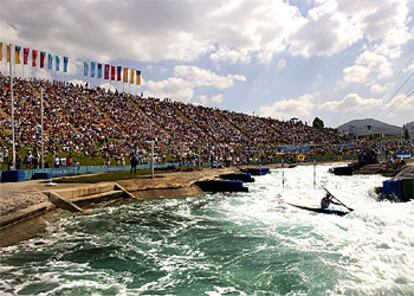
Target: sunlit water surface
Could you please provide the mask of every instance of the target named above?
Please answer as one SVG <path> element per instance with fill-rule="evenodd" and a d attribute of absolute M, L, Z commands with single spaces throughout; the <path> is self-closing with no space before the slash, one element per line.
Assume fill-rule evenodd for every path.
<path fill-rule="evenodd" d="M 1 295 L 256 295 L 414 295 L 414 203 L 393 204 L 388 202 L 377 203 L 373 188 L 381 185 L 384 178 L 377 176 L 338 177 L 328 173 L 328 166 L 317 166 L 317 189 L 313 188 L 313 166 L 285 169 L 286 186 L 282 189 L 282 170 L 275 170 L 269 175 L 256 178 L 256 182 L 249 185 L 250 193 L 203 195 L 191 198 L 171 200 L 156 200 L 97 210 L 91 215 L 68 215 L 49 227 L 47 233 L 18 245 L 1 249 L 0 287 Z M 287 202 L 316 207 L 325 192 L 319 187 L 325 185 L 342 201 L 356 210 L 345 217 L 312 213 L 289 206 Z"/>

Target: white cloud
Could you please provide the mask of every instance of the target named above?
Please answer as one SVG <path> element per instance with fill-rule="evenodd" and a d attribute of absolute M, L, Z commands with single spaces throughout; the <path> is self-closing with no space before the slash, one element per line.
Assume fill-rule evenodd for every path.
<path fill-rule="evenodd" d="M 387 88 L 383 85 L 378 84 L 374 84 L 370 86 L 370 88 L 371 92 L 376 94 L 381 93 L 383 93 L 386 89 Z"/>
<path fill-rule="evenodd" d="M 208 87 L 216 89 L 226 89 L 234 86 L 235 81 L 246 81 L 245 76 L 234 74 L 235 75 L 230 74 L 223 76 L 216 73 L 208 69 L 204 69 L 193 66 L 186 66 L 182 65 L 174 67 L 174 73 L 175 77 L 171 77 L 167 79 L 159 81 L 147 81 L 144 83 L 146 88 L 146 94 L 151 97 L 170 98 L 186 102 L 190 102 L 193 98 L 195 88 Z M 209 99 L 206 95 L 201 95 L 197 98 L 198 102 L 204 105 L 209 101 L 216 103 L 221 103 L 223 99 L 222 93 L 214 96 Z"/>
<path fill-rule="evenodd" d="M 207 105 L 209 100 L 208 101 L 208 96 L 204 95 L 200 95 L 197 100 L 199 102 L 195 102 L 198 103 L 200 105 L 205 106 Z"/>
<path fill-rule="evenodd" d="M 185 102 L 189 102 L 192 98 L 194 93 L 193 87 L 189 82 L 180 78 L 172 77 L 165 80 L 157 81 L 146 81 L 146 90 L 144 93 L 147 97 L 170 98 L 181 101 Z"/>
<path fill-rule="evenodd" d="M 286 120 L 295 117 L 303 118 L 309 120 L 312 116 L 314 106 L 315 98 L 311 95 L 307 94 L 295 99 L 288 99 L 275 101 L 272 105 L 268 106 L 261 106 L 259 111 L 260 115 L 267 117 L 271 117 Z"/>
<path fill-rule="evenodd" d="M 210 55 L 210 59 L 214 61 L 216 63 L 227 62 L 235 64 L 236 63 L 246 63 L 250 62 L 250 56 L 248 52 L 249 51 L 243 50 L 239 51 L 237 50 L 231 49 L 225 46 L 224 47 L 220 47 L 217 51 L 211 53 Z"/>
<path fill-rule="evenodd" d="M 216 95 L 212 97 L 211 96 L 211 101 L 214 103 L 218 103 L 216 104 L 222 103 L 224 98 L 223 95 L 224 94 L 218 94 Z"/>
<path fill-rule="evenodd" d="M 344 79 L 344 84 L 346 85 L 350 83 L 362 83 L 367 81 L 368 80 L 368 76 L 370 72 L 366 67 L 359 65 L 354 65 L 343 69 Z"/>
<path fill-rule="evenodd" d="M 223 94 L 219 94 L 215 95 L 210 98 L 206 95 L 202 95 L 198 96 L 195 102 L 192 103 L 196 104 L 206 106 L 211 102 L 217 104 L 218 104 L 222 103 L 224 98 Z"/>
<path fill-rule="evenodd" d="M 305 23 L 297 33 L 292 36 L 290 51 L 294 54 L 308 57 L 318 55 L 331 55 L 342 51 L 363 38 L 363 33 L 359 27 L 352 18 L 352 16 L 344 13 L 338 9 L 336 1 L 326 0 L 328 1 L 315 1 L 317 5 L 308 11 L 308 17 Z"/>
<path fill-rule="evenodd" d="M 338 9 L 347 14 L 352 15 L 352 18 L 360 29 L 364 32 L 364 36 L 367 40 L 364 44 L 364 50 L 356 59 L 354 64 L 348 67 L 343 70 L 344 78 L 339 84 L 343 86 L 353 83 L 371 84 L 371 81 L 379 81 L 389 79 L 394 73 L 394 60 L 400 57 L 403 45 L 410 41 L 413 37 L 413 33 L 409 30 L 409 13 L 407 0 L 382 0 L 378 1 L 368 0 L 357 1 L 359 2 L 342 0 L 338 2 L 339 4 Z M 353 77 L 354 71 L 357 75 L 363 73 L 363 79 L 358 79 Z"/>
<path fill-rule="evenodd" d="M 184 79 L 189 82 L 195 87 L 208 86 L 220 89 L 225 89 L 233 86 L 235 81 L 246 81 L 246 77 L 239 75 L 231 75 L 221 76 L 207 69 L 203 69 L 193 66 L 182 66 L 174 66 L 174 72 L 175 76 Z"/>
<path fill-rule="evenodd" d="M 355 93 L 351 93 L 347 95 L 341 100 L 335 101 L 330 101 L 326 102 L 321 105 L 321 109 L 324 109 L 329 111 L 338 112 L 345 112 L 349 111 L 360 112 L 370 108 L 376 107 L 380 106 L 383 102 L 381 99 L 369 98 L 363 98 Z"/>

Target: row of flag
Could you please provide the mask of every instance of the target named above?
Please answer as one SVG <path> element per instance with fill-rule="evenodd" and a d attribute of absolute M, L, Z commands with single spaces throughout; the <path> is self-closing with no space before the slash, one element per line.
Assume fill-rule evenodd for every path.
<path fill-rule="evenodd" d="M 108 64 L 104 64 L 91 61 L 91 62 L 84 61 L 84 77 L 88 77 L 92 78 L 108 80 L 115 81 L 121 81 L 124 83 L 128 83 L 132 84 L 141 85 L 141 71 L 131 68 L 120 66 L 116 66 Z"/>
<path fill-rule="evenodd" d="M 44 51 L 40 51 L 36 49 L 24 48 L 18 45 L 6 44 L 6 63 L 12 64 L 14 59 L 14 64 L 29 65 L 29 57 L 31 57 L 31 63 L 32 67 L 36 67 L 45 68 L 49 70 L 61 71 L 61 63 L 63 60 L 63 72 L 67 74 L 68 70 L 69 58 L 65 56 L 53 55 Z M 98 63 L 93 61 L 89 62 L 84 61 L 84 77 L 88 77 L 113 81 L 121 81 L 124 83 L 128 83 L 137 85 L 141 85 L 141 71 L 136 69 L 120 66 Z M 0 62 L 3 61 L 3 42 L 0 42 Z"/>
<path fill-rule="evenodd" d="M 32 67 L 37 67 L 38 63 L 40 68 L 46 68 L 49 70 L 53 70 L 53 64 L 55 65 L 54 70 L 56 71 L 60 71 L 62 57 L 58 55 L 53 55 L 44 51 L 38 51 L 37 49 L 23 48 L 17 45 L 8 44 L 6 47 L 6 63 L 12 63 L 12 54 L 14 50 L 14 64 L 21 64 L 25 65 L 29 64 L 29 56 L 31 56 L 31 61 Z M 69 57 L 63 56 L 63 72 L 68 72 Z M 0 63 L 3 59 L 3 42 L 0 42 Z M 23 62 L 21 59 L 22 56 Z"/>

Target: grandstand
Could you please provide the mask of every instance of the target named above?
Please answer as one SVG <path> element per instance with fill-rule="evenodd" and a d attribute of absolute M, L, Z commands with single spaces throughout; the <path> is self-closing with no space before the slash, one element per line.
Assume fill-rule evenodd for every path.
<path fill-rule="evenodd" d="M 111 92 L 101 88 L 90 88 L 66 82 L 16 78 L 14 84 L 16 141 L 18 149 L 27 148 L 40 149 L 40 89 L 44 88 L 45 116 L 44 120 L 45 138 L 45 152 L 54 155 L 62 152 L 91 157 L 100 157 L 114 160 L 127 159 L 129 154 L 145 147 L 145 142 L 155 140 L 160 161 L 167 159 L 179 159 L 184 152 L 201 146 L 205 155 L 214 155 L 224 159 L 228 157 L 242 161 L 254 157 L 271 157 L 274 148 L 281 144 L 338 143 L 340 138 L 333 132 L 321 132 L 299 121 L 282 121 L 223 110 L 155 98 L 145 98 L 125 93 Z M 0 146 L 11 147 L 10 93 L 9 77 L 0 73 Z"/>

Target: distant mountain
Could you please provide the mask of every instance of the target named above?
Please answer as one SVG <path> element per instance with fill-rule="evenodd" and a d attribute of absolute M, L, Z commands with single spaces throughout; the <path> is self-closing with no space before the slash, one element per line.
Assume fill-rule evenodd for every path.
<path fill-rule="evenodd" d="M 409 122 L 404 125 L 408 128 L 408 130 L 411 132 L 414 128 L 414 121 L 410 122 Z"/>
<path fill-rule="evenodd" d="M 404 125 L 407 127 L 407 128 L 409 132 L 409 134 L 413 139 L 414 135 L 414 121 L 410 122 L 409 122 Z"/>
<path fill-rule="evenodd" d="M 360 120 L 353 120 L 342 125 L 338 127 L 338 131 L 342 133 L 348 133 L 358 136 L 368 135 L 373 134 L 396 135 L 402 135 L 402 127 L 397 126 L 389 124 L 373 119 L 362 119 Z"/>

